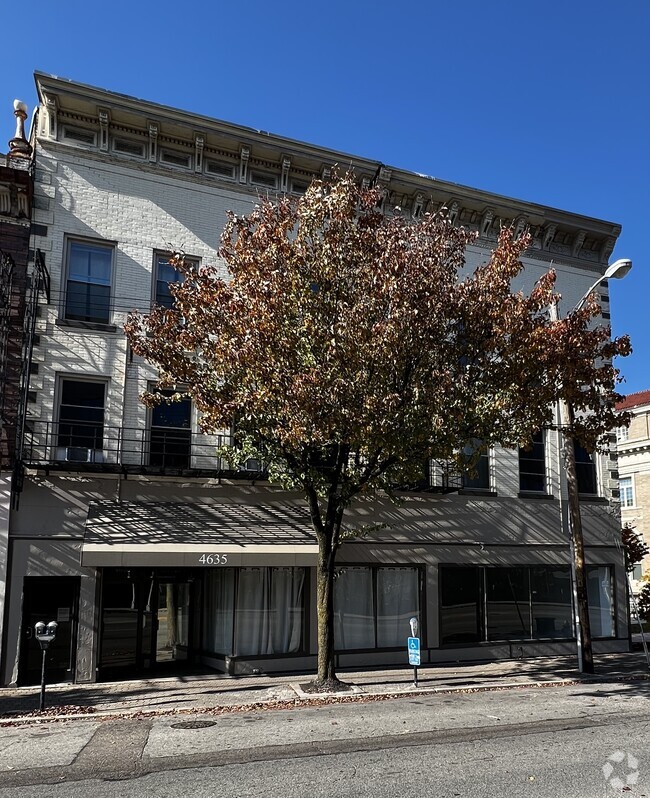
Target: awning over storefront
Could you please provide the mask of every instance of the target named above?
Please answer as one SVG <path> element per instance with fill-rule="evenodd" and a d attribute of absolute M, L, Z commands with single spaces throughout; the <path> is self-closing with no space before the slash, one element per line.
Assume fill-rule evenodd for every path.
<path fill-rule="evenodd" d="M 90 504 L 86 525 L 81 560 L 82 566 L 101 567 L 196 567 L 265 566 L 315 566 L 318 548 L 307 510 L 287 504 L 250 505 L 235 503 L 194 504 L 172 503 L 133 503 L 99 502 Z"/>

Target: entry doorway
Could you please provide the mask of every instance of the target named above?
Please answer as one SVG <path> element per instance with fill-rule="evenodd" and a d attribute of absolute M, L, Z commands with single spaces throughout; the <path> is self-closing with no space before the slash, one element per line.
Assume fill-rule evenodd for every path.
<path fill-rule="evenodd" d="M 193 610 L 197 590 L 196 579 L 185 571 L 172 572 L 136 569 L 104 569 L 102 577 L 101 633 L 99 665 L 99 678 L 125 678 L 131 674 L 175 673 L 182 670 L 192 662 L 193 642 Z"/>
<path fill-rule="evenodd" d="M 191 583 L 187 581 L 156 580 L 157 592 L 157 608 L 155 620 L 155 649 L 152 656 L 154 661 L 158 666 L 187 661 L 189 652 L 189 619 Z"/>
<path fill-rule="evenodd" d="M 40 621 L 47 623 L 57 621 L 57 633 L 46 654 L 46 678 L 48 682 L 73 682 L 75 674 L 77 618 L 80 583 L 79 577 L 25 577 L 23 588 L 23 602 L 18 681 L 19 685 L 28 685 L 39 684 L 41 680 L 42 651 L 34 633 L 34 625 Z"/>

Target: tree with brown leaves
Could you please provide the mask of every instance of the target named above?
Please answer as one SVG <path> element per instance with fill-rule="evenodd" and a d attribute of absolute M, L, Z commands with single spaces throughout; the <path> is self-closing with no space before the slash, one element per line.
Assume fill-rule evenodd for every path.
<path fill-rule="evenodd" d="M 577 410 L 574 434 L 591 450 L 607 431 L 617 426 L 614 357 L 629 352 L 628 339 L 610 340 L 608 329 L 589 325 L 598 310 L 595 298 L 565 320 L 551 321 L 546 309 L 554 299 L 554 272 L 544 274 L 528 295 L 511 292 L 511 282 L 523 268 L 519 258 L 531 241 L 504 229 L 489 262 L 467 275 L 464 251 L 475 235 L 453 225 L 445 215 L 426 215 L 418 221 L 380 212 L 381 192 L 378 188 L 361 189 L 350 174 L 326 184 L 316 180 L 302 197 L 263 201 L 247 216 L 230 215 L 221 240 L 220 256 L 230 271 L 224 280 L 215 266 L 197 268 L 178 254 L 172 261 L 185 279 L 171 285 L 174 306 L 131 315 L 125 329 L 134 351 L 159 368 L 161 388 L 183 385 L 199 409 L 201 429 L 209 433 L 233 426 L 247 457 L 258 451 L 268 464 L 269 478 L 304 493 L 317 539 L 318 669 L 316 684 L 324 688 L 336 686 L 333 640 L 333 586 L 336 553 L 346 535 L 342 526 L 345 510 L 360 494 L 370 495 L 419 478 L 425 459 L 455 460 L 470 441 L 514 447 L 530 443 L 534 433 L 552 422 L 554 404 L 562 396 Z M 161 395 L 149 394 L 144 400 L 158 402 Z"/>

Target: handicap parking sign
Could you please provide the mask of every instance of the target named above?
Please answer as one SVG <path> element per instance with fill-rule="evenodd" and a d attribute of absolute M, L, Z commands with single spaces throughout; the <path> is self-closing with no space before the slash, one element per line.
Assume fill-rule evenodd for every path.
<path fill-rule="evenodd" d="M 408 645 L 409 665 L 416 666 L 420 666 L 420 639 L 416 637 L 408 637 Z"/>

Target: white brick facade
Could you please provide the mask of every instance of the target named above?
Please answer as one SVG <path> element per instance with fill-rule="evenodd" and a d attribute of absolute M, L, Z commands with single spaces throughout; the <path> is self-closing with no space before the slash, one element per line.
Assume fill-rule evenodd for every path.
<path fill-rule="evenodd" d="M 227 211 L 247 213 L 264 187 L 250 182 L 274 179 L 278 188 L 302 185 L 336 163 L 352 163 L 362 179 L 383 178 L 391 191 L 391 202 L 406 211 L 456 205 L 457 222 L 480 230 L 481 237 L 468 253 L 468 269 L 485 259 L 501 224 L 523 219 L 534 231 L 534 243 L 524 260 L 526 268 L 515 287 L 527 290 L 553 263 L 562 297 L 561 313 L 570 310 L 604 269 L 618 231 L 618 226 L 503 198 L 387 168 L 379 164 L 191 115 L 39 75 L 37 81 L 42 101 L 35 172 L 35 233 L 31 247 L 43 251 L 51 278 L 51 303 L 41 308 L 34 359 L 39 371 L 31 377 L 29 413 L 36 445 L 53 450 L 51 423 L 56 423 L 62 378 L 81 377 L 105 382 L 105 440 L 115 430 L 147 430 L 149 413 L 136 399 L 156 378 L 152 368 L 131 354 L 121 329 L 129 309 L 147 309 L 155 295 L 154 252 L 173 248 L 214 264 Z M 518 452 L 501 449 L 491 453 L 489 495 L 414 495 L 406 500 L 405 515 L 393 531 L 394 543 L 353 542 L 344 546 L 338 560 L 344 563 L 416 563 L 424 569 L 428 656 L 433 660 L 512 655 L 512 645 L 493 643 L 478 649 L 440 649 L 437 588 L 439 564 L 510 565 L 566 565 L 570 559 L 561 521 L 561 468 L 557 432 L 547 431 L 545 447 L 547 495 L 541 499 L 520 498 Z M 299 504 L 299 496 L 286 496 L 270 485 L 200 476 L 127 474 L 107 448 L 104 473 L 42 468 L 28 472 L 18 510 L 12 513 L 13 562 L 2 683 L 14 682 L 20 678 L 21 606 L 25 578 L 74 574 L 81 578 L 76 660 L 71 667 L 77 680 L 95 680 L 100 646 L 99 600 L 101 569 L 80 567 L 79 560 L 89 502 L 105 500 L 197 504 L 226 500 L 236 503 L 285 500 Z M 78 240 L 113 246 L 110 317 L 107 325 L 65 322 L 67 242 Z M 612 565 L 617 588 L 616 633 L 598 644 L 601 650 L 621 649 L 627 636 L 620 558 L 613 539 L 620 522 L 610 504 L 614 463 L 598 457 L 599 500 L 582 505 L 589 564 Z M 382 651 L 364 655 L 342 654 L 341 662 L 401 662 L 401 655 Z M 421 545 L 414 545 L 405 531 L 423 514 L 429 525 Z M 531 654 L 572 649 L 572 642 L 537 644 L 526 642 Z M 308 607 L 312 617 L 303 663 L 313 663 L 315 631 L 313 600 Z M 388 510 L 379 505 L 352 512 L 382 519 Z M 164 151 L 188 164 L 185 168 L 164 162 Z M 287 665 L 270 660 L 268 667 L 300 668 L 295 658 Z M 139 156 L 115 151 L 130 141 Z M 86 144 L 72 138 L 78 128 L 90 138 Z M 111 111 L 106 129 L 97 108 Z M 205 465 L 194 458 L 192 468 Z M 131 465 L 128 453 L 121 462 Z"/>

